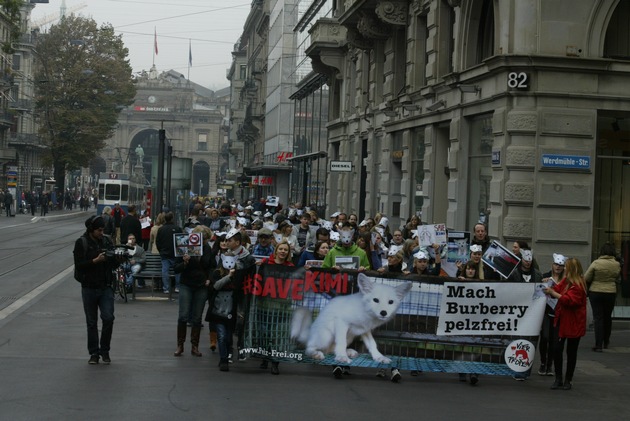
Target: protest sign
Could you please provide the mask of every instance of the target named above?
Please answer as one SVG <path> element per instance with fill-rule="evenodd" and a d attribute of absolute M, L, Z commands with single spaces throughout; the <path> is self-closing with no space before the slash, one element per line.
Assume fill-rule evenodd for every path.
<path fill-rule="evenodd" d="M 353 269 L 357 270 L 360 266 L 360 258 L 357 256 L 336 256 L 334 266 L 336 266 L 345 269 Z"/>
<path fill-rule="evenodd" d="M 203 252 L 203 233 L 192 233 L 188 234 L 184 233 L 178 233 L 174 234 L 173 233 L 174 239 L 175 257 L 181 257 L 185 255 L 194 256 L 202 256 Z"/>
<path fill-rule="evenodd" d="M 515 268 L 520 264 L 520 258 L 495 240 L 490 245 L 482 257 L 484 263 L 492 268 L 504 278 L 507 279 Z"/>
<path fill-rule="evenodd" d="M 434 244 L 443 245 L 447 245 L 447 233 L 445 224 L 434 224 L 432 225 L 419 225 L 417 228 L 417 234 L 420 247 L 429 247 Z"/>
<path fill-rule="evenodd" d="M 463 264 L 467 262 L 469 258 L 469 252 L 471 233 L 462 231 L 456 231 L 448 230 L 448 248 L 447 261 L 451 263 L 461 263 Z"/>

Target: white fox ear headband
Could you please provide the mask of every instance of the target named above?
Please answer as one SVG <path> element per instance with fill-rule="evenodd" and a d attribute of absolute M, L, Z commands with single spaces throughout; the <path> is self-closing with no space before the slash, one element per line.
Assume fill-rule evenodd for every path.
<path fill-rule="evenodd" d="M 482 252 L 483 249 L 481 245 L 471 245 L 470 247 L 470 251 L 471 253 L 478 252 Z"/>

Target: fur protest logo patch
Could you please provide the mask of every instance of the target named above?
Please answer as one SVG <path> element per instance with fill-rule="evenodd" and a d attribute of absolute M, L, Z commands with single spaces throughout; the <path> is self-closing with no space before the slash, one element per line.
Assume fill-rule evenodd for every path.
<path fill-rule="evenodd" d="M 516 340 L 509 344 L 505 351 L 505 361 L 509 368 L 517 372 L 525 372 L 532 366 L 535 355 L 535 347 L 530 341 L 524 340 Z"/>

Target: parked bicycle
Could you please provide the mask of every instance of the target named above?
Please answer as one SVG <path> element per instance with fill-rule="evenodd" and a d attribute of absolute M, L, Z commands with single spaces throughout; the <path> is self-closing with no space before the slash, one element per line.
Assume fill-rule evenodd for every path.
<path fill-rule="evenodd" d="M 106 256 L 114 259 L 119 264 L 112 269 L 113 277 L 112 287 L 114 291 L 114 297 L 119 298 L 126 303 L 128 301 L 127 294 L 127 270 L 130 256 L 128 251 L 133 249 L 133 247 L 123 244 L 119 244 L 106 251 Z"/>

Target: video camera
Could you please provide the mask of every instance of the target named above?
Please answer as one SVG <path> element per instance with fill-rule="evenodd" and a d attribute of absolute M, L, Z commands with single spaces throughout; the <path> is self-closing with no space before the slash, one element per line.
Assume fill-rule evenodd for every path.
<path fill-rule="evenodd" d="M 119 244 L 106 249 L 100 251 L 104 252 L 107 258 L 114 259 L 120 262 L 124 261 L 129 257 L 128 250 L 133 250 L 134 248 L 133 246 L 129 246 L 125 244 Z"/>

